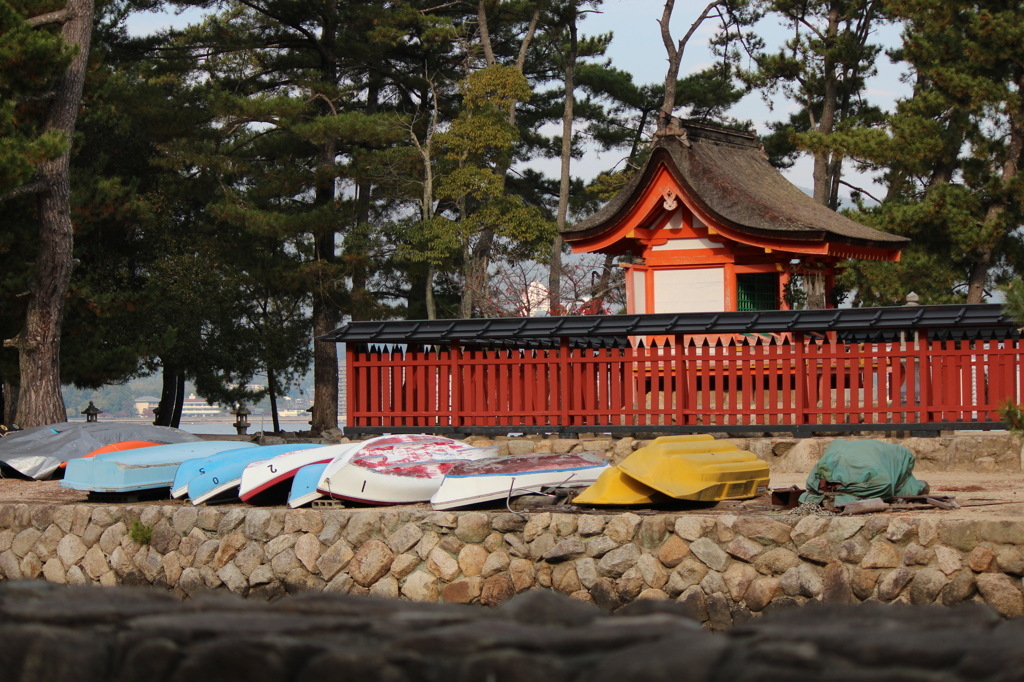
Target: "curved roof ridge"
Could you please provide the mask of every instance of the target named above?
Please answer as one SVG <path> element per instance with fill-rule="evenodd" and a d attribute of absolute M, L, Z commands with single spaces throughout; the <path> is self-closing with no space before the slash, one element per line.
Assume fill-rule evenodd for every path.
<path fill-rule="evenodd" d="M 794 185 L 769 163 L 767 155 L 754 134 L 693 121 L 674 122 L 671 126 L 657 133 L 653 152 L 647 162 L 613 199 L 592 216 L 562 231 L 563 237 L 569 242 L 601 235 L 640 198 L 640 192 L 651 181 L 659 165 L 664 164 L 694 203 L 722 224 L 740 232 L 758 236 L 811 241 L 828 241 L 893 250 L 901 250 L 909 239 L 858 223 L 820 204 Z"/>

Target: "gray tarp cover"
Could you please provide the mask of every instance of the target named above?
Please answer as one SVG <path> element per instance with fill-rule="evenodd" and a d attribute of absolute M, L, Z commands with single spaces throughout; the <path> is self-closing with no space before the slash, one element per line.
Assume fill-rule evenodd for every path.
<path fill-rule="evenodd" d="M 202 440 L 196 436 L 178 429 L 147 424 L 100 423 L 80 423 L 62 423 L 36 427 L 13 433 L 0 439 L 0 462 L 21 474 L 38 480 L 48 478 L 62 462 L 81 457 L 105 445 L 128 440 L 139 440 L 165 444 L 192 442 Z"/>
<path fill-rule="evenodd" d="M 820 504 L 823 499 L 821 484 L 825 482 L 838 483 L 835 504 L 846 504 L 860 499 L 879 498 L 887 500 L 900 495 L 920 495 L 927 491 L 927 484 L 915 478 L 912 473 L 915 463 L 914 454 L 904 446 L 874 440 L 852 441 L 837 439 L 830 444 L 807 478 L 807 491 L 800 498 L 800 502 L 812 502 Z"/>

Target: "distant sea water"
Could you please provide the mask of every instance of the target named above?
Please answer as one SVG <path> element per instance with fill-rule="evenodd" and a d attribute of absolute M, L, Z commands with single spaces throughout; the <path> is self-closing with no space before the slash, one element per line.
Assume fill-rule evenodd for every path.
<path fill-rule="evenodd" d="M 236 435 L 236 430 L 231 421 L 198 420 L 188 422 L 182 421 L 178 427 L 184 431 L 195 434 L 212 435 Z M 292 420 L 280 419 L 280 425 L 283 431 L 291 432 L 308 431 L 310 427 L 308 418 Z M 273 421 L 268 417 L 261 422 L 259 418 L 250 421 L 250 426 L 246 434 L 251 435 L 264 430 L 269 431 L 273 430 Z M 151 423 L 151 420 L 135 419 L 104 419 L 100 421 L 136 424 Z M 344 424 L 343 417 L 339 416 L 339 426 Z M 85 421 L 80 418 L 68 421 Z"/>
<path fill-rule="evenodd" d="M 195 434 L 226 435 L 236 435 L 236 428 L 230 422 L 196 421 L 194 422 L 183 422 L 179 425 L 179 429 Z M 281 430 L 289 432 L 308 431 L 310 427 L 308 419 L 300 420 L 282 420 L 280 422 Z M 268 418 L 262 421 L 257 420 L 251 421 L 247 433 L 251 435 L 261 431 L 273 431 L 273 420 Z M 343 420 L 339 417 L 339 425 L 344 424 Z"/>

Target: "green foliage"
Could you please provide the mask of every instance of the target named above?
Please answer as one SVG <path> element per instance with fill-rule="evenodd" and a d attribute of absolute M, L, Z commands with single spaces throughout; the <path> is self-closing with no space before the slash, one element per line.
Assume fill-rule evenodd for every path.
<path fill-rule="evenodd" d="M 1024 280 L 1018 277 L 1009 282 L 1001 288 L 1005 298 L 1004 307 L 1005 311 L 1022 327 L 1024 327 Z"/>
<path fill-rule="evenodd" d="M 808 2 L 792 2 L 788 0 L 757 0 L 752 3 L 747 22 L 753 22 L 768 14 L 780 19 L 791 31 L 792 36 L 775 52 L 765 51 L 763 39 L 752 35 L 747 42 L 747 49 L 753 57 L 755 67 L 740 72 L 748 86 L 759 88 L 770 109 L 780 92 L 800 107 L 785 120 L 768 123 L 772 131 L 763 142 L 771 162 L 780 168 L 789 167 L 801 153 L 809 153 L 814 159 L 814 198 L 835 210 L 839 205 L 839 192 L 845 156 L 834 142 L 833 135 L 879 125 L 883 118 L 882 112 L 863 98 L 866 79 L 876 74 L 875 64 L 882 47 L 870 41 L 880 25 L 886 21 L 881 0 L 812 0 Z"/>
<path fill-rule="evenodd" d="M 897 302 L 912 288 L 921 295 L 921 303 L 980 302 L 985 293 L 1021 267 L 1022 240 L 1018 228 L 1024 218 L 1020 204 L 1024 182 L 1017 171 L 1024 142 L 1024 115 L 1019 88 L 1024 79 L 1024 10 L 1004 3 L 925 0 L 890 0 L 886 8 L 905 25 L 903 45 L 894 55 L 908 61 L 913 71 L 914 96 L 900 102 L 884 128 L 846 132 L 835 137 L 832 144 L 883 173 L 889 190 L 880 207 L 860 210 L 859 219 L 882 229 L 913 239 L 900 264 L 858 263 L 847 273 L 851 285 L 857 287 L 860 303 L 871 304 Z"/>
<path fill-rule="evenodd" d="M 793 274 L 789 277 L 783 288 L 783 300 L 791 310 L 795 310 L 802 309 L 806 303 L 807 299 L 807 293 L 803 286 L 801 276 Z"/>
<path fill-rule="evenodd" d="M 48 11 L 47 4 L 22 0 L 0 0 L 0 118 L 0 197 L 31 180 L 38 162 L 57 157 L 66 151 L 69 141 L 60 133 L 42 131 L 47 109 L 46 94 L 53 89 L 73 57 L 74 51 L 65 45 L 56 31 L 34 28 L 25 23 L 26 18 Z"/>
<path fill-rule="evenodd" d="M 1018 404 L 1011 399 L 1007 398 L 997 409 L 1002 418 L 1002 422 L 1011 433 L 1019 436 L 1024 434 L 1024 409 Z"/>
<path fill-rule="evenodd" d="M 128 535 L 131 540 L 137 544 L 142 545 L 148 545 L 152 540 L 154 531 L 154 527 L 143 523 L 137 518 L 132 520 Z"/>

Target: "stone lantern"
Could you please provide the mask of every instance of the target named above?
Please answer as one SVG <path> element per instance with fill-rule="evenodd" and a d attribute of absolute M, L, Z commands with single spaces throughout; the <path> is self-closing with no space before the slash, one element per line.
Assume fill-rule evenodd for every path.
<path fill-rule="evenodd" d="M 86 415 L 86 419 L 87 423 L 98 421 L 98 415 L 104 412 L 94 405 L 93 401 L 89 401 L 87 408 L 80 413 Z"/>
<path fill-rule="evenodd" d="M 250 425 L 248 421 L 248 416 L 252 413 L 244 405 L 243 403 L 239 403 L 238 407 L 229 413 L 236 416 L 236 421 L 231 425 L 236 428 L 237 434 L 241 436 L 246 435 L 246 432 Z"/>

